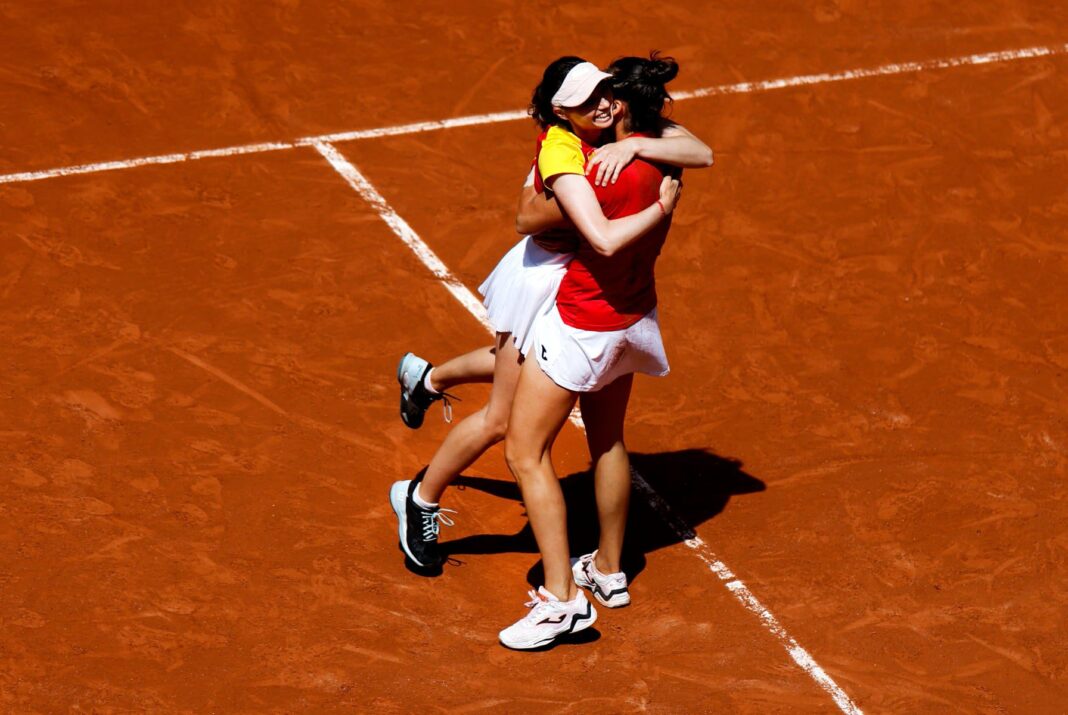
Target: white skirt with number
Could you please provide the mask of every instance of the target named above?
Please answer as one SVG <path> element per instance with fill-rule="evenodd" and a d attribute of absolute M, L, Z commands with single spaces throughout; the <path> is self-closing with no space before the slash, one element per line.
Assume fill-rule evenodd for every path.
<path fill-rule="evenodd" d="M 630 327 L 614 331 L 592 331 L 571 327 L 563 322 L 554 303 L 550 310 L 539 318 L 533 332 L 535 333 L 534 350 L 541 369 L 558 385 L 574 392 L 595 392 L 605 387 L 621 376 L 638 372 L 655 376 L 665 376 L 670 370 L 659 327 L 657 308 L 653 309 Z"/>
<path fill-rule="evenodd" d="M 554 308 L 558 289 L 568 264 L 573 257 L 573 253 L 555 253 L 537 246 L 532 237 L 528 236 L 519 241 L 500 261 L 479 288 L 493 329 L 500 333 L 511 333 L 517 349 L 525 356 L 533 344 L 535 322 Z"/>

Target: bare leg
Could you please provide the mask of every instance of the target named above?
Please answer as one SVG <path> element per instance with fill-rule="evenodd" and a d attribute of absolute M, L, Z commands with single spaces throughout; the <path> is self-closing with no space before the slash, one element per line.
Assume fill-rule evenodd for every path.
<path fill-rule="evenodd" d="M 454 426 L 433 457 L 419 489 L 419 495 L 425 500 L 432 503 L 438 502 L 445 490 L 459 474 L 476 460 L 490 447 L 504 438 L 521 365 L 521 357 L 509 333 L 498 333 L 495 355 L 485 352 L 495 358 L 490 397 L 486 405 Z M 436 377 L 439 368 L 435 368 L 432 377 Z"/>
<path fill-rule="evenodd" d="M 600 529 L 599 547 L 594 566 L 602 573 L 607 574 L 619 572 L 631 490 L 630 462 L 623 439 L 625 416 L 634 376 L 626 374 L 598 392 L 584 393 L 581 397 L 581 410 L 587 429 L 587 439 L 594 468 L 596 499 Z"/>
<path fill-rule="evenodd" d="M 451 359 L 434 367 L 430 377 L 431 386 L 438 392 L 446 391 L 458 385 L 470 383 L 486 383 L 494 381 L 496 366 L 496 346 L 486 346 Z M 509 340 L 510 346 L 513 341 Z"/>
<path fill-rule="evenodd" d="M 570 566 L 565 504 L 561 488 L 551 461 L 551 448 L 556 437 L 567 418 L 576 400 L 575 394 L 555 384 L 541 369 L 535 360 L 528 360 L 523 364 L 515 394 L 515 404 L 508 427 L 508 437 L 505 449 L 508 465 L 519 484 L 529 520 L 541 553 L 545 576 L 545 588 L 562 601 L 570 601 L 576 597 L 576 588 Z"/>

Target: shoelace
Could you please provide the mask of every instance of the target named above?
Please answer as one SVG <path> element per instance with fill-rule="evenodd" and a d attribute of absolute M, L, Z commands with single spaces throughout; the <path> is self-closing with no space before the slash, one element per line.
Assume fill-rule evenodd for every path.
<path fill-rule="evenodd" d="M 443 413 L 445 422 L 451 424 L 453 415 L 452 410 L 452 405 L 451 400 L 462 401 L 462 400 L 454 395 L 444 392 L 440 392 L 443 408 Z"/>
<path fill-rule="evenodd" d="M 423 540 L 428 542 L 437 540 L 440 528 L 440 524 L 447 526 L 453 526 L 455 522 L 451 518 L 447 516 L 445 512 L 452 513 L 459 513 L 454 510 L 448 509 L 438 509 L 433 511 L 426 511 L 422 512 L 422 518 Z"/>
<path fill-rule="evenodd" d="M 536 590 L 529 590 L 528 595 L 532 600 L 524 605 L 531 610 L 524 619 L 528 622 L 535 622 L 542 618 L 545 610 L 554 611 L 560 606 L 559 602 L 549 601 L 542 599 Z"/>

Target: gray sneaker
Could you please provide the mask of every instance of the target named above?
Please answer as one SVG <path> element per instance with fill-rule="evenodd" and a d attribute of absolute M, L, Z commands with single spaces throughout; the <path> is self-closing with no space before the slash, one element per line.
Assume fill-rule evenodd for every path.
<path fill-rule="evenodd" d="M 423 384 L 427 373 L 434 367 L 429 362 L 409 352 L 402 357 L 398 365 L 397 376 L 401 391 L 400 402 L 400 415 L 405 425 L 412 429 L 417 429 L 422 426 L 426 411 L 432 403 L 445 398 L 444 393 L 435 394 L 428 391 Z"/>

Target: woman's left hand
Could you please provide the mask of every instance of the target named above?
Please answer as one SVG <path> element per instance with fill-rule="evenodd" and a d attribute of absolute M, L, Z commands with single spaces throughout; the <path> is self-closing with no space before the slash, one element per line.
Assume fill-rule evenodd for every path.
<path fill-rule="evenodd" d="M 597 186 L 605 186 L 610 183 L 614 184 L 622 170 L 637 156 L 637 144 L 629 138 L 617 142 L 604 145 L 595 150 L 587 163 L 586 172 L 588 176 L 594 173 L 596 168 L 596 175 L 593 183 Z"/>

